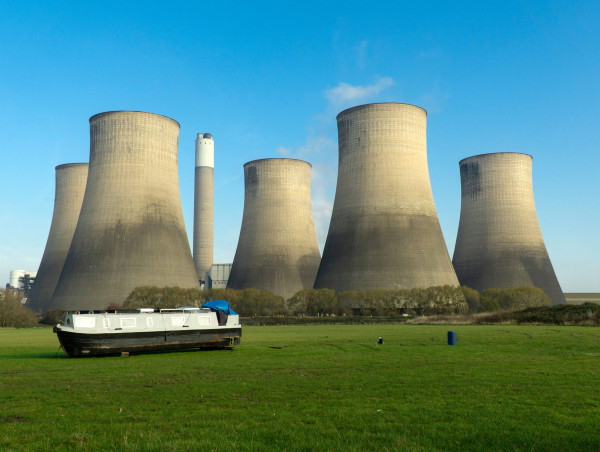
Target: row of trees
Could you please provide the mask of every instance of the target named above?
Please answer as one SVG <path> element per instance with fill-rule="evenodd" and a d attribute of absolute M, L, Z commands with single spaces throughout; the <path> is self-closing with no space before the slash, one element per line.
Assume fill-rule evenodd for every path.
<path fill-rule="evenodd" d="M 540 288 L 528 286 L 512 287 L 500 289 L 488 289 L 480 293 L 475 290 L 462 285 L 462 290 L 470 312 L 493 312 L 501 310 L 515 310 L 533 307 L 549 306 L 553 304 L 551 300 Z"/>
<path fill-rule="evenodd" d="M 336 293 L 331 289 L 303 290 L 295 294 L 288 302 L 290 312 L 297 315 L 302 314 L 312 315 L 321 314 L 373 315 L 382 316 L 393 316 L 405 314 L 461 313 L 469 310 L 460 288 L 447 285 L 424 288 L 389 290 L 347 291 Z"/>
<path fill-rule="evenodd" d="M 440 286 L 422 289 L 355 291 L 336 292 L 330 289 L 313 289 L 301 290 L 288 300 L 269 292 L 255 289 L 234 290 L 230 289 L 212 289 L 208 290 L 184 289 L 173 287 L 160 288 L 156 287 L 137 287 L 123 303 L 123 308 L 156 307 L 166 308 L 182 306 L 200 306 L 206 301 L 218 299 L 226 299 L 235 311 L 244 316 L 295 315 L 376 315 L 393 316 L 403 314 L 428 313 L 453 313 L 466 312 L 468 307 L 461 289 L 457 287 L 447 286 Z"/>
<path fill-rule="evenodd" d="M 514 287 L 502 289 L 488 289 L 480 293 L 468 287 L 439 286 L 420 289 L 347 291 L 337 293 L 330 289 L 319 289 L 301 290 L 287 300 L 264 290 L 250 289 L 239 290 L 225 289 L 197 290 L 174 287 L 152 287 L 145 286 L 134 289 L 122 305 L 111 305 L 108 309 L 134 309 L 142 307 L 163 308 L 172 308 L 184 306 L 200 306 L 208 300 L 226 299 L 235 311 L 244 317 L 256 316 L 303 315 L 369 315 L 378 316 L 421 315 L 488 312 L 503 310 L 516 310 L 529 307 L 550 306 L 552 301 L 541 289 L 532 287 Z M 22 293 L 15 291 L 0 291 L 0 327 L 24 327 L 35 326 L 38 322 L 36 315 L 21 303 Z M 62 318 L 61 312 L 48 312 L 40 323 L 57 324 Z"/>
<path fill-rule="evenodd" d="M 207 301 L 223 299 L 228 301 L 232 308 L 242 316 L 254 316 L 283 315 L 287 314 L 287 306 L 283 297 L 275 295 L 267 291 L 250 288 L 242 290 L 224 289 L 211 289 L 207 290 L 191 289 L 184 289 L 177 287 L 153 287 L 143 286 L 135 289 L 124 302 L 122 307 L 126 309 L 136 309 L 141 307 L 164 308 L 172 308 L 186 306 L 199 307 Z"/>
<path fill-rule="evenodd" d="M 308 289 L 299 291 L 288 300 L 263 290 L 251 289 L 238 290 L 224 289 L 196 290 L 173 287 L 138 287 L 129 296 L 123 304 L 123 308 L 155 307 L 170 308 L 184 306 L 200 306 L 207 301 L 219 299 L 226 299 L 235 311 L 242 316 L 303 315 L 372 315 L 381 316 L 446 314 L 520 309 L 528 307 L 551 305 L 551 300 L 541 289 L 532 287 L 514 287 L 502 289 L 489 289 L 480 293 L 473 289 L 464 286 L 456 287 L 447 285 L 434 287 L 394 290 L 346 291 L 337 293 L 330 289 Z"/>

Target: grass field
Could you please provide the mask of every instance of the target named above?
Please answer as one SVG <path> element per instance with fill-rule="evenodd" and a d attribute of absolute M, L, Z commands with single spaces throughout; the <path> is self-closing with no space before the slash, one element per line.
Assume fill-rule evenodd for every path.
<path fill-rule="evenodd" d="M 458 346 L 446 346 L 447 326 L 399 325 L 356 325 L 245 327 L 241 345 L 233 351 L 179 352 L 118 357 L 71 359 L 58 350 L 58 342 L 50 329 L 0 330 L 0 450 L 263 450 L 268 449 L 315 450 L 600 450 L 600 329 L 585 327 L 507 326 L 456 326 Z M 382 346 L 375 345 L 380 335 L 386 340 Z"/>

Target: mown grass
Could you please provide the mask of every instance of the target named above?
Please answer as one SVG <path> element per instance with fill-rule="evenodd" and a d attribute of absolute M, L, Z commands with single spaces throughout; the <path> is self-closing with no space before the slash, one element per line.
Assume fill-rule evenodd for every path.
<path fill-rule="evenodd" d="M 233 351 L 179 352 L 118 357 L 69 359 L 60 350 L 51 329 L 0 330 L 0 450 L 263 450 L 268 449 L 309 450 L 599 450 L 600 446 L 600 332 L 597 328 L 529 326 L 452 326 L 458 332 L 458 346 L 446 346 L 446 326 L 390 324 L 245 327 L 241 345 Z M 374 343 L 380 335 L 385 341 L 381 347 Z"/>

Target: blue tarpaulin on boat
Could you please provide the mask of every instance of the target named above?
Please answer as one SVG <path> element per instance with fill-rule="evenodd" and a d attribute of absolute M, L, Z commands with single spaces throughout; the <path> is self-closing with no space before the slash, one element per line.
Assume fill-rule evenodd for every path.
<path fill-rule="evenodd" d="M 217 310 L 217 309 L 222 311 L 228 314 L 229 315 L 237 315 L 237 313 L 232 310 L 229 305 L 227 301 L 223 300 L 213 300 L 215 301 L 210 301 L 203 304 L 201 308 L 210 308 L 213 312 Z"/>

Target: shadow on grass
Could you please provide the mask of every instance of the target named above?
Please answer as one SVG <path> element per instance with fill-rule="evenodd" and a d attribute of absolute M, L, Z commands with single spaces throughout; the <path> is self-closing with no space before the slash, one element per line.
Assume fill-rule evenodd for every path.
<path fill-rule="evenodd" d="M 130 352 L 128 356 L 122 356 L 118 353 L 97 355 L 85 355 L 73 357 L 69 357 L 61 348 L 56 352 L 23 354 L 5 355 L 1 359 L 24 359 L 28 358 L 33 359 L 92 359 L 116 357 L 120 358 L 124 358 L 136 356 L 172 354 L 196 352 L 233 351 L 236 349 L 232 348 L 212 347 L 206 347 L 204 348 L 194 348 L 174 350 L 163 350 L 140 352 Z M 2 372 L 0 369 L 0 375 Z"/>
<path fill-rule="evenodd" d="M 66 359 L 69 357 L 61 350 L 55 352 L 39 353 L 23 354 L 9 355 L 5 355 L 1 358 L 6 359 L 23 359 L 27 358 L 40 359 Z"/>

